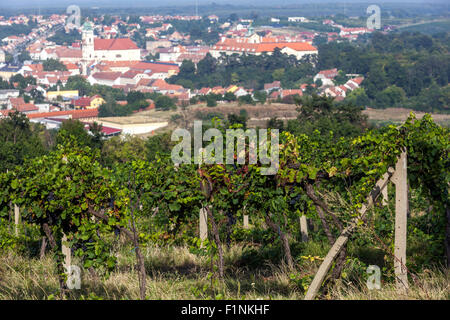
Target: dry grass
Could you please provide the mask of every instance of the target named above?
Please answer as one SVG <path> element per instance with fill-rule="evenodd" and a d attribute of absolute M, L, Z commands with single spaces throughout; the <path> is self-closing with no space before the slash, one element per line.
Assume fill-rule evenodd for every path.
<path fill-rule="evenodd" d="M 245 249 L 241 246 L 234 246 L 225 251 L 226 279 L 222 282 L 211 276 L 210 265 L 207 258 L 190 253 L 187 247 L 150 247 L 144 249 L 147 276 L 147 298 L 151 300 L 222 299 L 278 299 L 301 300 L 304 293 L 297 282 L 292 280 L 293 275 L 296 279 L 313 274 L 318 266 L 317 262 L 303 264 L 301 270 L 292 274 L 284 264 L 276 265 L 266 264 L 255 270 L 237 266 Z M 24 299 L 37 300 L 58 298 L 58 281 L 54 261 L 51 255 L 47 255 L 43 260 L 26 258 L 12 253 L 2 253 L 0 257 L 0 300 L 20 300 Z M 66 299 L 94 299 L 98 298 L 112 300 L 139 299 L 139 285 L 135 266 L 135 256 L 125 245 L 118 253 L 118 265 L 109 277 L 94 276 L 87 272 L 82 272 L 82 290 L 71 290 Z M 419 275 L 419 282 L 412 285 L 407 295 L 399 295 L 392 284 L 384 284 L 381 290 L 368 291 L 365 287 L 340 282 L 331 289 L 325 299 L 449 299 L 449 276 L 438 270 L 431 270 Z"/>
<path fill-rule="evenodd" d="M 264 127 L 269 119 L 275 117 L 283 120 L 296 119 L 298 115 L 297 106 L 293 105 L 278 103 L 267 103 L 264 105 L 240 105 L 236 102 L 229 103 L 220 103 L 215 107 L 207 107 L 205 103 L 189 106 L 184 111 L 180 109 L 168 111 L 150 110 L 139 112 L 127 117 L 115 117 L 103 118 L 99 119 L 110 125 L 116 124 L 121 125 L 144 124 L 159 122 L 169 122 L 169 126 L 156 131 L 163 132 L 174 129 L 179 126 L 170 121 L 171 117 L 175 115 L 183 115 L 186 123 L 181 126 L 192 126 L 193 121 L 197 119 L 197 114 L 219 113 L 225 116 L 232 114 L 239 114 L 240 110 L 245 109 L 249 117 L 248 127 Z M 385 123 L 389 122 L 400 123 L 405 121 L 413 110 L 401 108 L 373 109 L 369 108 L 363 111 L 371 122 L 378 123 Z M 440 124 L 446 125 L 450 125 L 450 114 L 432 114 L 433 119 Z M 422 118 L 425 113 L 414 111 L 418 119 Z"/>
<path fill-rule="evenodd" d="M 360 286 L 337 284 L 331 291 L 329 295 L 329 299 L 348 300 L 450 300 L 450 280 L 448 271 L 436 270 L 426 270 L 418 275 L 416 282 L 412 281 L 409 283 L 410 287 L 406 293 L 402 293 L 396 290 L 395 284 L 387 283 L 382 284 L 380 290 L 370 290 L 363 284 L 358 285 Z"/>
<path fill-rule="evenodd" d="M 410 109 L 400 108 L 375 109 L 368 108 L 362 112 L 368 116 L 369 120 L 381 121 L 385 121 L 404 122 L 408 117 L 411 112 L 414 112 L 417 118 L 420 119 L 426 114 L 424 112 L 414 111 Z M 450 121 L 450 114 L 432 114 L 432 118 L 437 122 L 446 122 Z"/>

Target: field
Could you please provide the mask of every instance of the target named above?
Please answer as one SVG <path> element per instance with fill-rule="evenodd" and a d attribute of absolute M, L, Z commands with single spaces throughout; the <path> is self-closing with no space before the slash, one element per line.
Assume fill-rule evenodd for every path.
<path fill-rule="evenodd" d="M 116 126 L 135 125 L 141 125 L 168 122 L 168 126 L 155 130 L 155 132 L 162 132 L 174 129 L 179 126 L 191 126 L 194 120 L 208 119 L 208 115 L 221 115 L 225 117 L 230 114 L 239 114 L 240 110 L 245 110 L 249 116 L 248 127 L 265 127 L 269 119 L 276 117 L 281 120 L 287 120 L 296 119 L 298 115 L 297 106 L 288 104 L 274 103 L 262 105 L 240 105 L 237 103 L 221 103 L 214 107 L 208 107 L 204 104 L 200 104 L 187 107 L 185 110 L 169 111 L 160 111 L 152 110 L 140 112 L 128 117 L 106 118 L 101 118 L 100 121 L 106 125 Z M 369 122 L 378 125 L 404 122 L 408 117 L 411 112 L 415 113 L 417 118 L 422 118 L 425 113 L 402 108 L 373 109 L 368 108 L 362 112 L 368 116 Z M 444 126 L 450 126 L 450 114 L 432 114 L 433 119 L 438 123 Z M 181 121 L 175 123 L 171 120 L 174 115 L 181 115 Z M 144 138 L 150 134 L 143 134 Z"/>
<path fill-rule="evenodd" d="M 420 32 L 426 34 L 432 35 L 434 34 L 446 32 L 449 30 L 450 26 L 450 20 L 446 19 L 448 20 L 428 21 L 420 22 L 418 23 L 406 24 L 397 28 L 402 32 Z"/>

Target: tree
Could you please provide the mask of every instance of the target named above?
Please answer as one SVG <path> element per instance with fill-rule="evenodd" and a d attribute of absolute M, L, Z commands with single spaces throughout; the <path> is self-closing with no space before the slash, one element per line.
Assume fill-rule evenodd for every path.
<path fill-rule="evenodd" d="M 237 99 L 236 95 L 232 92 L 226 92 L 223 97 L 225 101 L 229 102 L 234 101 L 238 100 Z"/>
<path fill-rule="evenodd" d="M 248 118 L 248 114 L 246 110 L 245 109 L 241 109 L 239 113 L 239 115 L 233 114 L 229 114 L 228 117 L 228 121 L 231 127 L 232 126 L 236 124 L 241 124 L 243 129 L 246 129 L 247 125 Z"/>
<path fill-rule="evenodd" d="M 70 76 L 67 81 L 65 88 L 67 90 L 76 90 L 78 91 L 80 96 L 89 96 L 91 95 L 91 91 L 92 89 L 90 83 L 83 76 L 79 75 L 74 75 L 76 76 Z"/>
<path fill-rule="evenodd" d="M 367 126 L 366 122 L 366 118 L 362 113 L 363 108 L 345 102 L 338 105 L 330 97 L 313 95 L 296 98 L 296 102 L 300 107 L 298 108 L 299 114 L 295 124 L 289 122 L 288 125 L 295 134 L 305 133 L 306 134 L 313 134 L 314 130 L 319 130 L 322 135 L 328 136 L 331 130 L 335 139 L 345 136 L 354 136 L 362 133 Z"/>
<path fill-rule="evenodd" d="M 145 143 L 145 147 L 146 159 L 151 162 L 155 160 L 157 156 L 167 155 L 171 153 L 174 142 L 171 141 L 171 135 L 168 133 L 162 133 L 164 134 L 159 134 L 149 137 Z"/>
<path fill-rule="evenodd" d="M 67 119 L 69 120 L 64 121 L 59 130 L 56 139 L 56 144 L 62 144 L 70 140 L 80 146 L 87 146 L 91 148 L 98 149 L 102 148 L 103 140 L 102 142 L 103 137 L 101 125 L 94 123 L 89 125 L 89 129 L 92 130 L 90 135 L 84 126 L 86 125 L 77 120 Z"/>
<path fill-rule="evenodd" d="M 265 91 L 256 91 L 254 94 L 255 99 L 260 103 L 262 104 L 266 104 L 265 103 L 267 99 L 267 92 Z"/>
<path fill-rule="evenodd" d="M 25 115 L 16 111 L 16 112 L 10 114 L 5 118 L 0 120 L 0 172 L 4 172 L 8 169 L 12 169 L 17 165 L 21 165 L 25 159 L 39 156 L 45 153 L 45 149 L 40 136 L 42 129 L 39 125 L 32 124 Z"/>
<path fill-rule="evenodd" d="M 217 101 L 215 97 L 213 96 L 215 95 L 208 94 L 206 97 L 207 106 L 209 107 L 213 107 L 217 106 Z"/>
<path fill-rule="evenodd" d="M 155 107 L 156 109 L 160 109 L 166 111 L 172 109 L 176 109 L 176 106 L 173 99 L 167 96 L 163 95 L 157 98 L 155 102 Z"/>
<path fill-rule="evenodd" d="M 44 71 L 67 71 L 67 67 L 64 64 L 57 60 L 53 59 L 49 59 L 43 62 L 43 67 Z"/>
<path fill-rule="evenodd" d="M 365 107 L 369 105 L 370 104 L 370 100 L 367 95 L 364 88 L 357 88 L 349 93 L 346 97 L 345 100 L 347 103 L 357 105 L 355 106 Z"/>
<path fill-rule="evenodd" d="M 22 64 L 24 61 L 28 61 L 32 60 L 30 55 L 28 51 L 24 50 L 25 51 L 22 51 L 18 57 L 18 59 Z"/>
<path fill-rule="evenodd" d="M 375 98 L 377 106 L 380 108 L 383 108 L 394 107 L 402 103 L 405 99 L 405 94 L 404 90 L 394 85 L 388 87 L 382 91 L 376 94 Z"/>

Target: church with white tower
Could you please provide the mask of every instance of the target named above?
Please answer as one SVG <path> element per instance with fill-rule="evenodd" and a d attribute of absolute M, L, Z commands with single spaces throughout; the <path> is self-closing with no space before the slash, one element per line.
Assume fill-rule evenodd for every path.
<path fill-rule="evenodd" d="M 95 38 L 93 24 L 87 21 L 82 25 L 82 45 L 83 67 L 83 73 L 86 74 L 87 65 L 102 61 L 141 61 L 141 51 L 133 41 L 128 38 L 106 39 Z"/>

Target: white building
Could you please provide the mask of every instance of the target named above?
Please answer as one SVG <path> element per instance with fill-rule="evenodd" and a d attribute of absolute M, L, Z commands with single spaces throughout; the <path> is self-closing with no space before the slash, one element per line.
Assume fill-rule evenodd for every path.
<path fill-rule="evenodd" d="M 6 60 L 6 56 L 4 51 L 0 49 L 0 63 L 4 63 Z"/>
<path fill-rule="evenodd" d="M 307 18 L 303 17 L 288 17 L 288 21 L 291 22 L 309 22 L 309 20 Z"/>
<path fill-rule="evenodd" d="M 253 41 L 253 36 L 249 38 L 227 38 L 223 37 L 216 45 L 212 46 L 210 53 L 213 57 L 218 58 L 222 52 L 228 55 L 231 55 L 236 53 L 240 55 L 244 54 L 253 55 L 260 55 L 264 53 L 271 55 L 277 47 L 284 54 L 293 55 L 299 60 L 306 55 L 317 55 L 318 51 L 317 48 L 306 42 L 261 42 Z M 260 37 L 256 36 L 255 39 Z"/>

